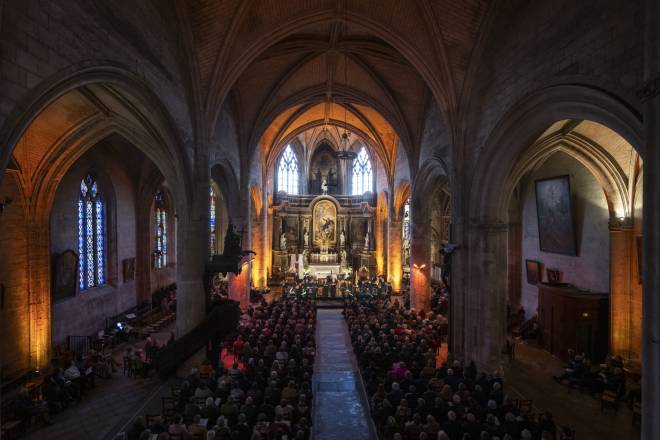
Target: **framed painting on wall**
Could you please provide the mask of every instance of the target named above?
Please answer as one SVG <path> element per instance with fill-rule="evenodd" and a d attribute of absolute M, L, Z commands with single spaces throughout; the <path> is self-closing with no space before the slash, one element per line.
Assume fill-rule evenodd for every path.
<path fill-rule="evenodd" d="M 526 259 L 526 270 L 527 282 L 530 284 L 535 285 L 541 282 L 541 263 L 537 261 L 533 260 Z"/>
<path fill-rule="evenodd" d="M 535 180 L 536 202 L 540 250 L 545 252 L 577 256 L 577 250 L 571 199 L 570 179 L 568 175 Z"/>
<path fill-rule="evenodd" d="M 65 252 L 53 255 L 53 285 L 52 296 L 53 300 L 57 300 L 75 296 L 76 292 L 78 276 L 78 255 L 72 250 L 66 250 Z"/>
<path fill-rule="evenodd" d="M 313 212 L 313 244 L 321 246 L 333 246 L 336 242 L 336 214 L 337 210 L 335 205 L 332 201 L 325 199 L 319 201 L 314 205 Z"/>

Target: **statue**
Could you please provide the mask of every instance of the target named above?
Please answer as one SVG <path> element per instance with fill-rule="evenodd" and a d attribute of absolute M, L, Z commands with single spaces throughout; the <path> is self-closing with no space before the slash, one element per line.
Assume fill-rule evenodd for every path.
<path fill-rule="evenodd" d="M 345 249 L 342 249 L 340 252 L 340 263 L 342 267 L 346 267 L 347 259 L 347 254 Z"/>
<path fill-rule="evenodd" d="M 365 234 L 364 247 L 365 249 L 369 249 L 369 233 L 367 233 Z"/>
<path fill-rule="evenodd" d="M 344 230 L 342 229 L 340 236 L 340 246 L 343 247 L 344 247 L 345 243 L 345 239 Z"/>
<path fill-rule="evenodd" d="M 305 229 L 304 234 L 304 246 L 307 247 L 309 246 L 309 234 L 307 229 Z"/>
<path fill-rule="evenodd" d="M 327 178 L 324 176 L 322 180 L 321 187 L 323 195 L 328 193 L 328 185 Z"/>
<path fill-rule="evenodd" d="M 280 249 L 284 251 L 287 249 L 287 242 L 286 235 L 283 231 L 280 237 Z"/>
<path fill-rule="evenodd" d="M 241 243 L 241 239 L 238 234 L 234 231 L 234 227 L 231 222 L 228 227 L 224 242 L 224 248 L 223 255 L 228 256 L 238 256 L 242 254 Z"/>

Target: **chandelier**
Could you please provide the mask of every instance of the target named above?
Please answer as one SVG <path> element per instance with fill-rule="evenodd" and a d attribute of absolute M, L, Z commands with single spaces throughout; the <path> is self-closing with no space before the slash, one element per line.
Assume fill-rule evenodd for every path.
<path fill-rule="evenodd" d="M 347 115 L 347 107 L 348 103 L 346 102 L 343 107 L 344 107 L 344 116 L 343 131 L 340 142 L 339 149 L 336 153 L 337 157 L 342 160 L 352 160 L 356 158 L 357 154 L 350 149 L 350 144 L 349 139 L 351 135 L 350 131 L 348 130 Z M 348 56 L 344 52 L 344 82 L 348 88 L 348 77 L 347 72 Z"/>

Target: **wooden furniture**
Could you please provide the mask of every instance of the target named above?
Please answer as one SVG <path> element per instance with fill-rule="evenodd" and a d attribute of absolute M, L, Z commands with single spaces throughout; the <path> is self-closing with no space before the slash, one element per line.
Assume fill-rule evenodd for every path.
<path fill-rule="evenodd" d="M 609 294 L 585 292 L 565 284 L 554 285 L 541 283 L 538 285 L 539 299 L 539 323 L 542 333 L 542 346 L 551 353 L 566 361 L 568 360 L 568 349 L 574 349 L 579 353 L 584 353 L 595 363 L 601 362 L 607 354 L 609 337 Z"/>

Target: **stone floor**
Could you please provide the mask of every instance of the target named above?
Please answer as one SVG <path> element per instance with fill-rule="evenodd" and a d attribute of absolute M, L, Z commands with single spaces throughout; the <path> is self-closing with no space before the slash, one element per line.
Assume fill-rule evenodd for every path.
<path fill-rule="evenodd" d="M 40 428 L 29 433 L 26 438 L 30 440 L 71 439 L 112 439 L 115 435 L 134 414 L 143 412 L 143 406 L 148 402 L 166 386 L 157 376 L 146 378 L 136 378 L 124 376 L 122 368 L 118 367 L 117 372 L 108 379 L 97 378 L 96 387 L 88 391 L 81 402 L 66 409 L 53 417 L 54 425 Z M 167 329 L 152 335 L 160 344 L 166 343 L 170 335 Z M 123 352 L 127 346 L 123 346 L 113 352 L 113 356 L 117 362 L 121 364 Z M 136 350 L 144 347 L 144 340 L 131 344 Z"/>
<path fill-rule="evenodd" d="M 550 411 L 557 423 L 570 427 L 576 431 L 576 438 L 580 440 L 602 439 L 635 440 L 640 438 L 639 427 L 633 427 L 631 422 L 632 414 L 623 404 L 616 415 L 610 409 L 605 413 L 600 412 L 600 401 L 596 398 L 574 390 L 569 393 L 566 387 L 555 382 L 551 376 L 560 374 L 563 370 L 563 362 L 542 349 L 521 344 L 516 347 L 516 359 L 505 367 L 506 391 L 514 398 L 532 399 L 536 412 Z"/>
<path fill-rule="evenodd" d="M 371 421 L 368 405 L 365 399 L 363 387 L 350 341 L 347 327 L 340 310 L 320 309 L 317 312 L 317 352 L 314 373 L 314 415 L 313 438 L 319 440 L 349 439 L 353 440 L 372 439 L 376 438 Z"/>

